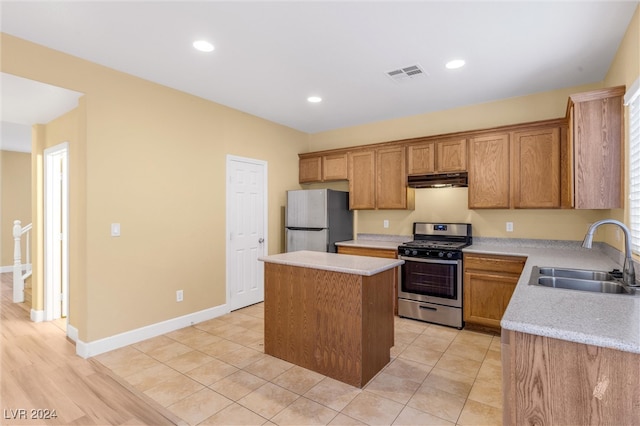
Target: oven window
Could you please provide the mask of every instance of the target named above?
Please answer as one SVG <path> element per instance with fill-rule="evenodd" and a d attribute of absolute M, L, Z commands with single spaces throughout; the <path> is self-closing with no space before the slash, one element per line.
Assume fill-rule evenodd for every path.
<path fill-rule="evenodd" d="M 429 296 L 451 299 L 457 299 L 457 264 L 446 264 L 406 261 L 402 268 L 402 291 L 415 294 Z"/>

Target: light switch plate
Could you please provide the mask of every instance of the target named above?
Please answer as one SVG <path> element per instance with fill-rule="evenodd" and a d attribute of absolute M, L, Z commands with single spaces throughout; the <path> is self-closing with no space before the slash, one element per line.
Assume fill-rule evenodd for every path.
<path fill-rule="evenodd" d="M 513 222 L 506 222 L 506 231 L 509 232 L 513 232 Z"/>
<path fill-rule="evenodd" d="M 111 236 L 115 237 L 119 237 L 120 235 L 120 223 L 112 223 L 111 226 Z"/>

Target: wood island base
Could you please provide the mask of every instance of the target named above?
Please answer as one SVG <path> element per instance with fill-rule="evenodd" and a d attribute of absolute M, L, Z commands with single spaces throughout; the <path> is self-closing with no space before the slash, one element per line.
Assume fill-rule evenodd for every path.
<path fill-rule="evenodd" d="M 394 343 L 393 287 L 395 269 L 390 269 L 368 276 L 265 262 L 265 353 L 354 386 L 361 388 L 375 376 L 390 360 L 390 350 Z"/>

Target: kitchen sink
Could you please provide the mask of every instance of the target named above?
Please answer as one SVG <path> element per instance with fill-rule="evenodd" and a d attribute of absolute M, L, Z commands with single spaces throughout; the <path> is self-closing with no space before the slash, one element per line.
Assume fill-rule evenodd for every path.
<path fill-rule="evenodd" d="M 544 276 L 557 277 L 571 278 L 587 280 L 608 281 L 614 280 L 614 277 L 609 272 L 577 269 L 571 269 L 548 267 L 539 268 L 539 274 Z"/>
<path fill-rule="evenodd" d="M 550 267 L 542 267 L 534 266 L 529 284 L 552 288 L 557 288 L 598 293 L 629 295 L 633 295 L 638 294 L 638 289 L 624 285 L 619 275 L 614 271 L 610 272 L 602 271 L 564 268 Z"/>
<path fill-rule="evenodd" d="M 623 285 L 620 283 L 612 281 L 604 281 L 585 279 L 567 278 L 563 277 L 545 276 L 538 277 L 538 284 L 542 286 L 593 292 L 619 294 L 629 294 Z"/>

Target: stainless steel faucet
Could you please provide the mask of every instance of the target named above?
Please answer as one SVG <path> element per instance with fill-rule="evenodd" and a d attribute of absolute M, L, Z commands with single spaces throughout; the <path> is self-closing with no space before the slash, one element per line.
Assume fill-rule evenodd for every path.
<path fill-rule="evenodd" d="M 595 231 L 600 225 L 607 224 L 613 224 L 618 226 L 623 230 L 625 237 L 625 259 L 623 269 L 623 283 L 629 286 L 635 286 L 635 272 L 632 258 L 631 243 L 631 238 L 629 229 L 622 222 L 612 219 L 606 219 L 595 222 L 591 225 L 586 234 L 582 244 L 582 247 L 591 249 L 592 245 L 593 235 Z"/>

